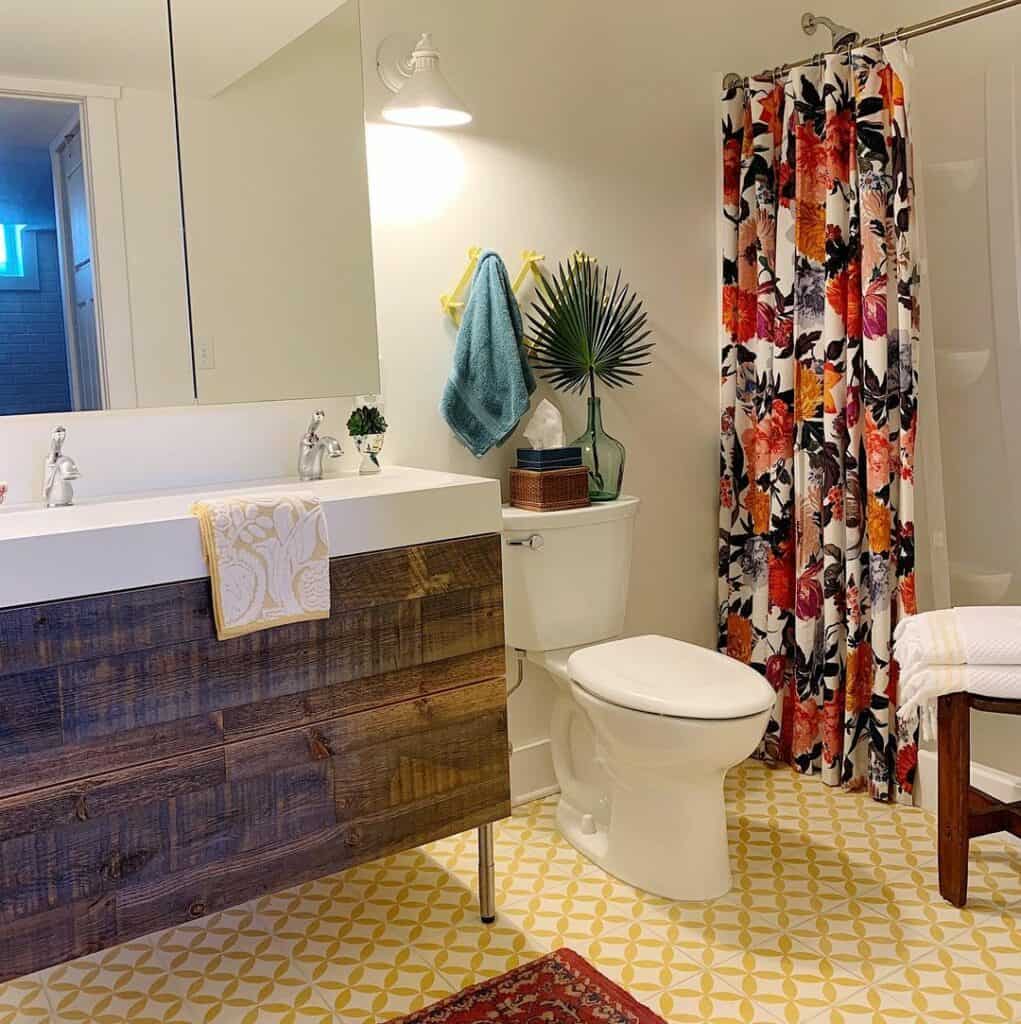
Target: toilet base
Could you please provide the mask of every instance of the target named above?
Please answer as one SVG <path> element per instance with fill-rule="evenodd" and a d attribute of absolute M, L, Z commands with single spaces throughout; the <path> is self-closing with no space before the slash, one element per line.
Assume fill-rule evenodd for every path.
<path fill-rule="evenodd" d="M 694 781 L 688 780 L 665 787 L 660 779 L 657 785 L 644 786 L 641 778 L 628 783 L 615 780 L 608 827 L 561 797 L 556 814 L 558 827 L 567 841 L 584 856 L 616 878 L 650 894 L 677 901 L 709 901 L 725 895 L 732 887 L 727 836 L 723 774 Z"/>

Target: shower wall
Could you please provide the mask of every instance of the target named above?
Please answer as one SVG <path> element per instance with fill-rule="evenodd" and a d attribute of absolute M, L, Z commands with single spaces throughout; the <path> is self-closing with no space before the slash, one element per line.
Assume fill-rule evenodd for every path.
<path fill-rule="evenodd" d="M 921 435 L 919 442 L 919 528 L 920 594 L 923 606 L 1021 604 L 1021 209 L 1018 162 L 1021 127 L 1021 69 L 1010 42 L 1021 37 L 1021 12 L 1015 9 L 913 41 L 912 111 L 916 143 L 916 169 L 926 238 Z M 975 714 L 973 721 L 973 759 L 1021 777 L 1021 723 L 1011 717 Z"/>

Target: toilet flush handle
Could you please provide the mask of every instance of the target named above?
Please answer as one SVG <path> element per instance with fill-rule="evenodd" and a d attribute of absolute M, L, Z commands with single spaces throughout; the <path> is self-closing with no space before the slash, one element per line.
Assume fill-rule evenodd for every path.
<path fill-rule="evenodd" d="M 532 550 L 541 550 L 544 546 L 544 539 L 542 535 L 538 534 L 533 534 L 526 538 L 516 539 L 507 539 L 508 546 L 517 547 L 526 547 Z"/>

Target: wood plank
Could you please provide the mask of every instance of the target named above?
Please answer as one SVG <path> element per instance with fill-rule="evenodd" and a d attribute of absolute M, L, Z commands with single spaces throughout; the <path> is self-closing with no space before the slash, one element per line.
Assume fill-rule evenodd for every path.
<path fill-rule="evenodd" d="M 34 752 L 51 750 L 61 742 L 59 682 L 54 672 L 36 671 L 9 677 L 0 684 L 0 764 Z"/>
<path fill-rule="evenodd" d="M 366 815 L 388 816 L 495 778 L 506 784 L 507 770 L 505 683 L 497 680 L 329 721 L 320 725 L 225 745 L 226 778 L 218 777 L 213 763 L 212 785 L 202 788 L 171 786 L 177 763 L 161 765 L 168 782 L 165 788 L 152 766 L 140 772 L 135 801 L 128 800 L 127 772 L 94 782 L 93 793 L 113 795 L 112 814 L 52 822 L 0 842 L 0 922 L 26 918 L 78 900 L 100 898 L 126 884 L 153 881 L 178 871 L 208 865 Z M 57 794 L 47 790 L 2 804 L 39 823 L 39 815 Z"/>
<path fill-rule="evenodd" d="M 27 834 L 0 843 L 0 923 L 28 917 L 79 900 L 101 898 L 131 882 L 143 884 L 180 871 L 216 863 L 249 850 L 271 846 L 290 836 L 312 833 L 336 824 L 330 764 L 301 764 L 198 791 L 189 791 L 165 801 L 143 801 L 114 815 Z"/>
<path fill-rule="evenodd" d="M 223 641 L 209 640 L 129 653 L 114 658 L 80 662 L 60 668 L 64 744 L 79 743 L 133 729 L 200 715 L 255 701 L 311 690 L 421 663 L 418 601 L 376 607 Z"/>
<path fill-rule="evenodd" d="M 277 629 L 222 643 L 214 641 L 144 651 L 114 659 L 81 662 L 58 669 L 62 694 L 62 740 L 24 754 L 24 741 L 0 749 L 0 797 L 178 753 L 186 754 L 220 742 L 228 719 L 232 736 L 252 733 L 255 721 L 265 720 L 267 729 L 298 723 L 272 719 L 306 708 L 305 718 L 313 721 L 326 706 L 326 715 L 408 698 L 417 688 L 429 693 L 458 685 L 471 659 L 486 651 L 486 666 L 494 666 L 503 653 L 502 612 L 489 588 L 478 598 L 469 590 L 457 601 L 447 596 L 431 600 L 428 624 L 420 624 L 425 602 L 377 607 L 318 623 L 303 623 L 314 638 L 292 645 Z M 18 722 L 32 723 L 37 715 L 30 701 L 18 700 Z M 446 662 L 446 668 L 422 668 L 421 662 Z M 416 670 L 405 679 L 401 670 Z"/>
<path fill-rule="evenodd" d="M 505 649 L 503 645 L 451 658 L 357 680 L 355 685 L 339 687 L 333 685 L 303 693 L 286 695 L 225 710 L 223 718 L 225 737 L 229 740 L 242 739 L 272 731 L 279 731 L 377 707 L 474 683 L 503 677 L 506 669 Z"/>
<path fill-rule="evenodd" d="M 443 759 L 461 752 L 465 736 L 474 741 L 496 732 L 506 754 L 506 684 L 501 678 L 458 689 L 320 723 L 310 728 L 292 730 L 229 745 L 226 750 L 228 780 L 233 781 L 308 761 L 335 759 L 340 776 L 337 781 L 342 786 L 347 774 L 359 771 L 357 761 L 378 747 L 391 751 L 404 751 L 406 740 L 425 757 Z M 455 749 L 450 749 L 457 729 L 462 735 Z"/>
<path fill-rule="evenodd" d="M 0 676 L 51 668 L 83 660 L 94 660 L 181 643 L 213 639 L 215 635 L 209 579 L 198 580 L 0 610 Z M 392 604 L 454 590 L 497 585 L 500 581 L 500 537 L 489 535 L 333 559 L 330 566 L 333 612 L 348 613 L 382 604 Z"/>
<path fill-rule="evenodd" d="M 382 604 L 421 598 L 459 590 L 500 585 L 502 576 L 500 537 L 489 535 L 346 557 L 331 562 L 331 605 L 334 613 L 342 613 Z"/>
<path fill-rule="evenodd" d="M 226 761 L 223 749 L 214 749 L 168 761 L 153 762 L 138 768 L 110 772 L 71 783 L 41 789 L 0 800 L 0 842 L 34 831 L 55 829 L 124 812 L 142 802 L 163 802 L 191 791 L 209 789 L 226 783 Z"/>
<path fill-rule="evenodd" d="M 504 645 L 504 630 L 502 586 L 495 585 L 476 589 L 463 590 L 423 599 L 421 603 L 423 660 L 427 662 L 463 654 L 474 650 Z"/>
<path fill-rule="evenodd" d="M 98 900 L 85 900 L 78 903 L 59 907 L 36 916 L 0 925 L 0 982 L 25 975 L 48 966 L 91 954 L 105 948 L 109 944 L 104 937 L 117 932 L 116 901 L 112 895 Z"/>
<path fill-rule="evenodd" d="M 185 756 L 219 745 L 223 739 L 222 713 L 213 713 L 127 731 L 78 745 L 58 746 L 48 750 L 39 750 L 23 757 L 7 758 L 0 765 L 0 797 L 6 797 L 91 776 L 101 771 L 115 771 L 126 767 L 160 761 L 173 756 Z"/>
<path fill-rule="evenodd" d="M 992 698 L 975 695 L 969 695 L 970 705 L 972 709 L 990 713 L 1000 714 L 1021 715 L 1021 700 Z"/>

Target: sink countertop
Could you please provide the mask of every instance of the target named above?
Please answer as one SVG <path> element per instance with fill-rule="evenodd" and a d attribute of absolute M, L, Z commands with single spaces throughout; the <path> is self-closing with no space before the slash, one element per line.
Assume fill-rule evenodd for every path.
<path fill-rule="evenodd" d="M 243 495 L 264 495 L 289 491 L 312 492 L 321 500 L 329 528 L 332 557 L 502 531 L 500 489 L 498 480 L 389 465 L 377 476 L 346 474 L 314 482 L 275 479 L 182 490 L 148 492 L 87 501 L 69 508 L 48 509 L 39 504 L 10 506 L 0 510 L 0 608 L 208 577 L 196 519 L 190 513 L 190 505 L 198 499 Z"/>

